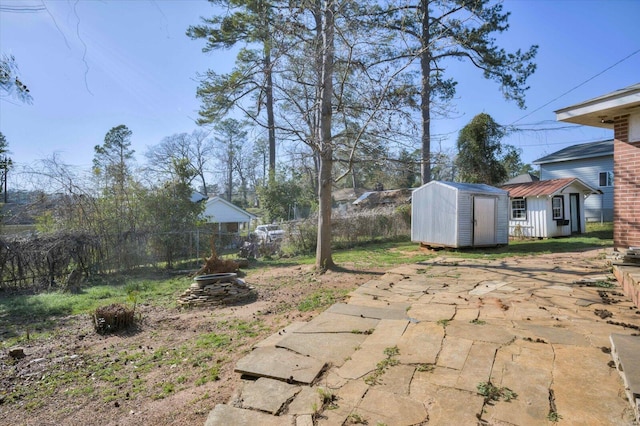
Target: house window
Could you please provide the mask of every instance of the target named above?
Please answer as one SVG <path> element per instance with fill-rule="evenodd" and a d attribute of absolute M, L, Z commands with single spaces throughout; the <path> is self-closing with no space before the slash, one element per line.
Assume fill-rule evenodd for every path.
<path fill-rule="evenodd" d="M 559 220 L 564 219 L 564 211 L 563 204 L 564 198 L 561 196 L 554 196 L 552 199 L 552 205 L 553 219 L 556 220 L 561 219 Z"/>
<path fill-rule="evenodd" d="M 612 187 L 613 185 L 613 173 L 612 171 L 608 171 L 606 172 L 600 172 L 599 175 L 599 186 L 602 187 Z"/>
<path fill-rule="evenodd" d="M 523 198 L 515 198 L 511 200 L 511 220 L 526 220 L 526 200 Z"/>

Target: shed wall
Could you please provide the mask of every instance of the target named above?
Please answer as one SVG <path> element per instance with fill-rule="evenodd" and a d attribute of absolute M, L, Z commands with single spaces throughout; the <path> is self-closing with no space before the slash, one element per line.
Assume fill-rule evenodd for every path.
<path fill-rule="evenodd" d="M 412 241 L 436 245 L 457 246 L 457 224 L 456 219 L 458 207 L 456 189 L 437 184 L 429 184 L 414 191 L 412 199 Z"/>

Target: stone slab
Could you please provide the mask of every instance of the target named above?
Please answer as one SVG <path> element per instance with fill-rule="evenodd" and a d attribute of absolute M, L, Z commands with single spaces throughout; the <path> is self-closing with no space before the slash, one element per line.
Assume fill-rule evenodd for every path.
<path fill-rule="evenodd" d="M 313 420 L 313 416 L 310 414 L 305 414 L 296 417 L 296 426 L 314 426 Z"/>
<path fill-rule="evenodd" d="M 588 346 L 589 342 L 584 335 L 575 332 L 561 327 L 556 327 L 549 325 L 546 326 L 534 324 L 525 321 L 517 323 L 519 329 L 526 331 L 528 335 L 531 339 L 541 338 L 549 343 L 556 344 L 583 346 Z"/>
<path fill-rule="evenodd" d="M 314 358 L 295 353 L 286 349 L 267 347 L 255 349 L 236 363 L 235 372 L 255 377 L 264 377 L 306 384 L 310 384 L 317 378 L 324 368 L 326 364 L 325 362 Z"/>
<path fill-rule="evenodd" d="M 447 336 L 452 336 L 469 340 L 481 341 L 502 344 L 506 344 L 512 341 L 516 336 L 503 326 L 500 326 L 487 323 L 488 324 L 474 324 L 467 322 L 461 322 L 454 320 L 449 323 L 446 328 L 446 332 Z"/>
<path fill-rule="evenodd" d="M 402 426 L 416 425 L 428 421 L 428 413 L 423 403 L 402 395 L 398 395 L 373 388 L 369 390 L 365 395 L 356 412 L 360 415 L 372 425 L 383 424 Z"/>
<path fill-rule="evenodd" d="M 504 281 L 484 281 L 479 283 L 477 287 L 470 291 L 469 292 L 470 295 L 480 296 L 488 293 L 505 286 L 509 284 L 508 282 Z"/>
<path fill-rule="evenodd" d="M 417 381 L 411 385 L 411 396 L 420 400 L 428 407 L 429 417 L 429 425 L 440 425 L 444 426 L 455 425 L 474 425 L 478 424 L 478 416 L 482 411 L 484 403 L 484 398 L 476 393 L 452 388 L 439 386 L 426 382 Z"/>
<path fill-rule="evenodd" d="M 279 426 L 293 424 L 294 420 L 293 416 L 273 416 L 265 413 L 232 407 L 224 404 L 218 404 L 210 412 L 206 421 L 205 426 L 227 426 L 231 425 L 238 426 L 253 426 L 257 425 L 266 426 Z"/>
<path fill-rule="evenodd" d="M 429 304 L 417 303 L 410 306 L 412 307 L 406 312 L 409 317 L 419 321 L 429 321 L 436 322 L 440 320 L 449 320 L 453 318 L 456 312 L 456 305 L 432 303 Z"/>
<path fill-rule="evenodd" d="M 621 367 L 620 369 L 624 374 L 626 386 L 636 395 L 640 398 L 640 336 L 632 336 L 613 333 L 610 337 L 613 352 L 617 359 L 617 361 Z"/>
<path fill-rule="evenodd" d="M 492 343 L 480 342 L 474 342 L 469 352 L 469 354 L 458 379 L 455 387 L 461 389 L 473 392 L 477 391 L 477 387 L 478 383 L 489 381 L 498 345 Z"/>
<path fill-rule="evenodd" d="M 422 323 L 410 323 L 397 344 L 399 351 L 397 358 L 402 364 L 435 364 L 438 355 L 441 349 L 444 336 L 444 328 L 440 325 L 433 322 L 424 322 Z"/>
<path fill-rule="evenodd" d="M 362 344 L 363 349 L 364 348 L 372 346 L 377 347 L 392 347 L 396 345 L 398 341 L 404 333 L 409 323 L 409 321 L 405 319 L 402 320 L 381 320 L 377 327 L 374 330 L 372 334 L 368 336 Z"/>
<path fill-rule="evenodd" d="M 378 308 L 372 307 L 338 303 L 333 305 L 325 311 L 331 313 L 356 316 L 356 317 L 380 319 L 407 319 L 406 309 L 401 306 L 391 305 L 386 308 Z"/>
<path fill-rule="evenodd" d="M 242 407 L 246 409 L 252 409 L 267 412 L 273 414 L 278 413 L 288 401 L 296 395 L 301 389 L 299 386 L 291 385 L 281 381 L 262 377 L 254 382 L 250 382 L 245 385 L 242 391 L 241 397 L 242 401 Z"/>
<path fill-rule="evenodd" d="M 325 311 L 314 318 L 304 326 L 294 331 L 297 333 L 337 333 L 364 332 L 375 329 L 380 320 L 371 318 L 366 318 L 350 315 L 338 314 Z"/>
<path fill-rule="evenodd" d="M 252 348 L 272 346 L 273 347 L 285 337 L 289 333 L 293 332 L 307 324 L 307 322 L 298 321 L 290 324 L 285 327 L 267 338 L 261 341 L 256 343 Z"/>
<path fill-rule="evenodd" d="M 286 412 L 287 414 L 298 415 L 313 415 L 318 407 L 322 406 L 322 402 L 319 393 L 319 388 L 306 386 L 301 388 L 301 390 L 290 403 Z"/>
<path fill-rule="evenodd" d="M 409 388 L 415 372 L 416 368 L 410 365 L 404 365 L 400 364 L 388 368 L 380 378 L 375 388 L 398 395 L 409 395 Z"/>
<path fill-rule="evenodd" d="M 437 365 L 458 370 L 462 369 L 467 358 L 472 345 L 473 345 L 473 341 L 468 339 L 460 338 L 453 336 L 447 336 L 443 341 L 442 349 L 437 360 Z"/>
<path fill-rule="evenodd" d="M 625 390 L 630 404 L 634 411 L 637 423 L 640 423 L 640 337 L 617 334 L 611 334 L 610 338 L 612 347 L 612 356 L 625 385 Z"/>
<path fill-rule="evenodd" d="M 610 368 L 604 368 L 610 360 L 610 355 L 604 353 L 598 348 L 555 344 L 554 348 L 555 358 L 553 374 L 553 387 L 557 409 L 564 419 L 570 419 L 572 424 L 597 425 L 603 424 L 612 425 L 631 425 L 634 418 L 625 418 L 630 412 L 628 403 L 621 395 L 622 384 L 619 376 Z"/>
<path fill-rule="evenodd" d="M 362 343 L 366 339 L 367 335 L 363 334 L 349 333 L 291 333 L 279 342 L 277 347 L 287 349 L 300 354 L 309 356 L 314 358 L 340 367 Z"/>

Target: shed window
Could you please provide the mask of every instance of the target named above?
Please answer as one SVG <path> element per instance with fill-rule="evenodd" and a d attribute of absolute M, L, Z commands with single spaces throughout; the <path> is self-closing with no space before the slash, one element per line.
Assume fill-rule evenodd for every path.
<path fill-rule="evenodd" d="M 612 187 L 613 185 L 613 173 L 612 171 L 608 171 L 606 172 L 600 172 L 599 175 L 599 186 L 602 187 Z"/>
<path fill-rule="evenodd" d="M 511 200 L 511 220 L 526 220 L 526 200 L 523 198 L 515 198 Z"/>
<path fill-rule="evenodd" d="M 560 219 L 564 219 L 564 211 L 563 204 L 564 198 L 561 196 L 554 196 L 552 199 L 552 205 L 553 219 L 556 220 Z"/>

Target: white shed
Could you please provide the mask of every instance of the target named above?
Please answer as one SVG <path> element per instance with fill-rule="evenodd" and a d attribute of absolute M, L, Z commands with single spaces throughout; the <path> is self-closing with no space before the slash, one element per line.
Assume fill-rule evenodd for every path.
<path fill-rule="evenodd" d="M 412 218 L 411 233 L 412 241 L 431 246 L 457 248 L 491 246 L 508 244 L 508 192 L 488 185 L 439 181 L 432 181 L 415 190 L 412 196 Z"/>
<path fill-rule="evenodd" d="M 531 237 L 544 238 L 564 236 L 586 232 L 585 219 L 585 198 L 592 194 L 602 194 L 600 190 L 593 188 L 577 178 L 562 178 L 556 179 L 525 183 L 504 185 L 501 189 L 508 190 L 510 199 L 509 228 L 509 235 L 516 237 Z"/>

